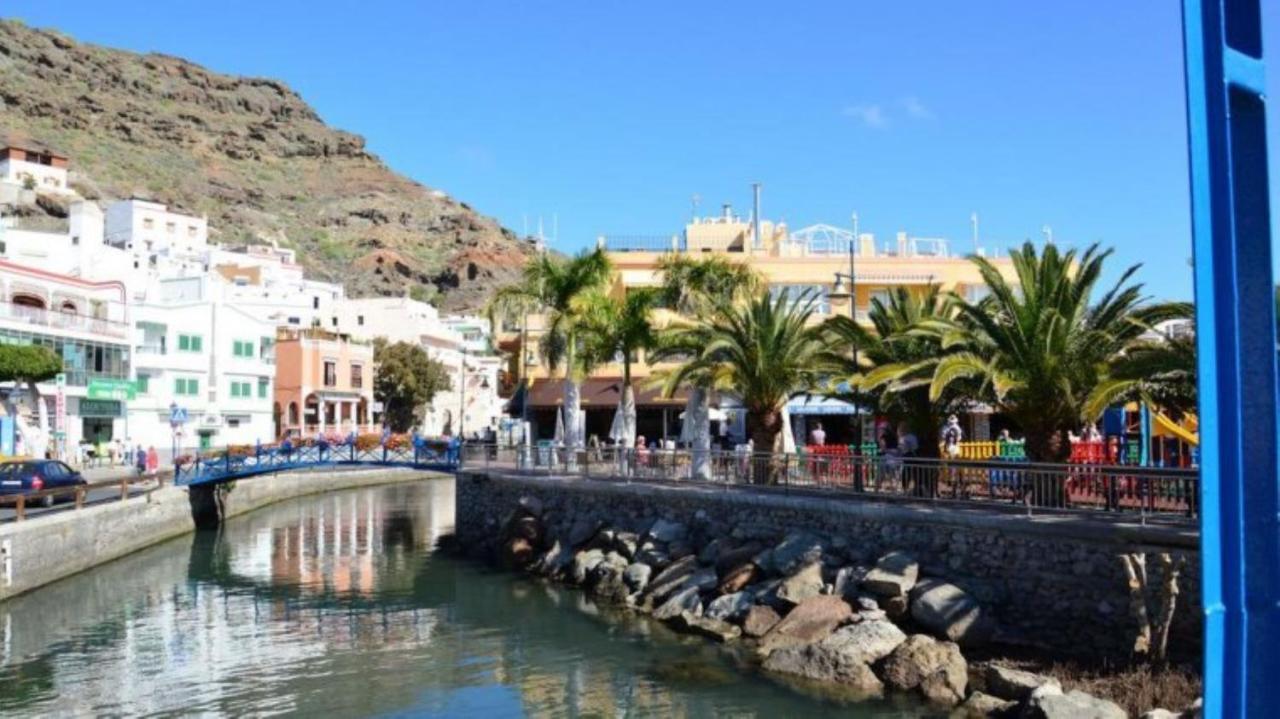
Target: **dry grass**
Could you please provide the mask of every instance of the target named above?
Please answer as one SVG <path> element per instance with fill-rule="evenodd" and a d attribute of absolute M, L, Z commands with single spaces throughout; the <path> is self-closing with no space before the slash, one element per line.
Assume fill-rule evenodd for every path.
<path fill-rule="evenodd" d="M 1153 708 L 1181 711 L 1190 707 L 1203 693 L 1199 665 L 1175 664 L 1157 666 L 1145 663 L 1106 664 L 1081 660 L 1049 658 L 1038 652 L 1000 649 L 970 659 L 971 677 L 978 683 L 986 665 L 994 664 L 1021 669 L 1057 678 L 1066 690 L 1076 689 L 1113 701 L 1135 717 Z"/>

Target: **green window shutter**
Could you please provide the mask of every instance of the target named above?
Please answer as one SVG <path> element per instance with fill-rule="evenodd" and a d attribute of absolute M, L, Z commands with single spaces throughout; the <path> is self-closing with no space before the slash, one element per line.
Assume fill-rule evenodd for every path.
<path fill-rule="evenodd" d="M 188 379 L 188 388 L 190 396 L 196 396 L 199 392 L 199 379 Z"/>
<path fill-rule="evenodd" d="M 149 375 L 138 374 L 135 383 L 136 392 L 143 395 L 147 394 L 149 390 Z"/>
<path fill-rule="evenodd" d="M 178 338 L 178 349 L 181 351 L 190 351 L 190 336 L 186 335 L 180 334 Z"/>
<path fill-rule="evenodd" d="M 202 349 L 202 338 L 197 335 L 192 337 L 191 343 L 192 347 L 191 346 L 192 351 L 196 352 L 200 352 Z"/>
<path fill-rule="evenodd" d="M 231 391 L 232 398 L 239 397 L 239 382 L 232 382 L 230 387 Z"/>
<path fill-rule="evenodd" d="M 185 395 L 185 380 L 181 378 L 176 378 L 174 382 L 174 395 Z"/>
<path fill-rule="evenodd" d="M 260 378 L 258 381 L 258 398 L 267 398 L 269 391 L 269 380 L 265 378 Z"/>

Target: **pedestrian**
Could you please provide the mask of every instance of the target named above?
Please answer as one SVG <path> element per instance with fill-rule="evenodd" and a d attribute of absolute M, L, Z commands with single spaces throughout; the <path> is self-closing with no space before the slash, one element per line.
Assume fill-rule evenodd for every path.
<path fill-rule="evenodd" d="M 826 434 L 821 422 L 816 422 L 814 428 L 810 433 L 810 444 L 817 446 L 824 446 L 825 442 Z"/>
<path fill-rule="evenodd" d="M 133 452 L 133 459 L 137 472 L 139 478 L 141 478 L 146 474 L 148 459 L 148 455 L 140 443 Z"/>
<path fill-rule="evenodd" d="M 146 456 L 146 470 L 150 479 L 155 479 L 157 475 L 159 463 L 159 455 L 154 445 L 148 449 Z"/>
<path fill-rule="evenodd" d="M 955 459 L 959 458 L 961 454 L 960 444 L 962 441 L 963 433 L 956 415 L 952 414 L 948 418 L 942 432 L 942 439 L 944 451 L 944 458 Z"/>
<path fill-rule="evenodd" d="M 903 457 L 913 457 L 918 453 L 919 447 L 919 442 L 917 437 L 906 423 L 902 422 L 898 426 L 899 446 Z"/>

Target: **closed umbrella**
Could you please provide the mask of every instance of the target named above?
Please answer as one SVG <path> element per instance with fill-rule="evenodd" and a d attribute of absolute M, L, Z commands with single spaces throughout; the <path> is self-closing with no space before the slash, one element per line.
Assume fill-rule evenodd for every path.
<path fill-rule="evenodd" d="M 556 414 L 556 422 L 554 434 L 554 443 L 559 446 L 564 445 L 565 435 L 565 426 L 564 417 L 561 409 L 557 409 Z"/>
<path fill-rule="evenodd" d="M 796 443 L 792 428 L 791 418 L 789 410 L 785 405 L 782 411 L 782 451 L 788 454 L 796 452 Z"/>
<path fill-rule="evenodd" d="M 630 447 L 634 445 L 637 431 L 635 423 L 636 408 L 633 388 L 627 384 L 623 389 L 610 431 L 609 438 L 625 447 Z"/>

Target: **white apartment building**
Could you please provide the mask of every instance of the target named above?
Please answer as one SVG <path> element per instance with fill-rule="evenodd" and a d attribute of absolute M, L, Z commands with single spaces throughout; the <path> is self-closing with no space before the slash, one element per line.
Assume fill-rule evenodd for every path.
<path fill-rule="evenodd" d="M 209 268 L 224 280 L 224 296 L 245 310 L 277 326 L 300 328 L 321 328 L 331 331 L 339 329 L 335 309 L 343 304 L 346 298 L 344 287 L 339 284 L 307 279 L 294 251 L 274 245 L 253 245 L 232 250 L 215 247 L 210 250 L 206 262 Z"/>
<path fill-rule="evenodd" d="M 45 346 L 63 359 L 62 382 L 52 381 L 38 384 L 41 406 L 32 402 L 26 387 L 0 386 L 8 409 L 16 414 L 22 453 L 41 457 L 47 450 L 60 457 L 71 457 L 73 448 L 82 440 L 105 441 L 126 437 L 129 431 L 125 401 L 131 372 L 130 359 L 132 325 L 129 321 L 125 287 L 120 281 L 94 281 L 0 259 L 0 343 Z"/>
<path fill-rule="evenodd" d="M 72 195 L 76 194 L 68 185 L 68 157 L 37 143 L 9 141 L 0 145 L 0 183 L 24 189 L 59 195 Z"/>
<path fill-rule="evenodd" d="M 137 440 L 167 448 L 175 444 L 181 450 L 270 441 L 274 438 L 273 398 L 275 377 L 274 326 L 219 298 L 216 278 L 203 276 L 158 279 L 156 295 L 134 308 L 136 331 L 135 372 L 136 400 L 130 403 L 130 429 Z M 187 419 L 176 439 L 169 422 L 174 407 L 184 409 Z"/>
<path fill-rule="evenodd" d="M 422 346 L 430 356 L 448 368 L 452 389 L 438 394 L 428 405 L 420 431 L 429 436 L 482 433 L 488 428 L 495 428 L 503 414 L 504 402 L 498 394 L 501 359 L 490 350 L 485 325 L 474 318 L 441 318 L 437 309 L 429 304 L 406 297 L 348 299 L 335 308 L 335 327 L 342 332 L 364 339 L 384 338 L 390 342 L 410 342 Z M 472 330 L 479 331 L 479 336 L 467 337 Z"/>
<path fill-rule="evenodd" d="M 154 265 L 161 256 L 196 257 L 205 255 L 209 250 L 207 219 L 169 210 L 166 205 L 138 198 L 110 203 L 106 213 L 106 241 L 111 246 L 134 252 Z"/>

